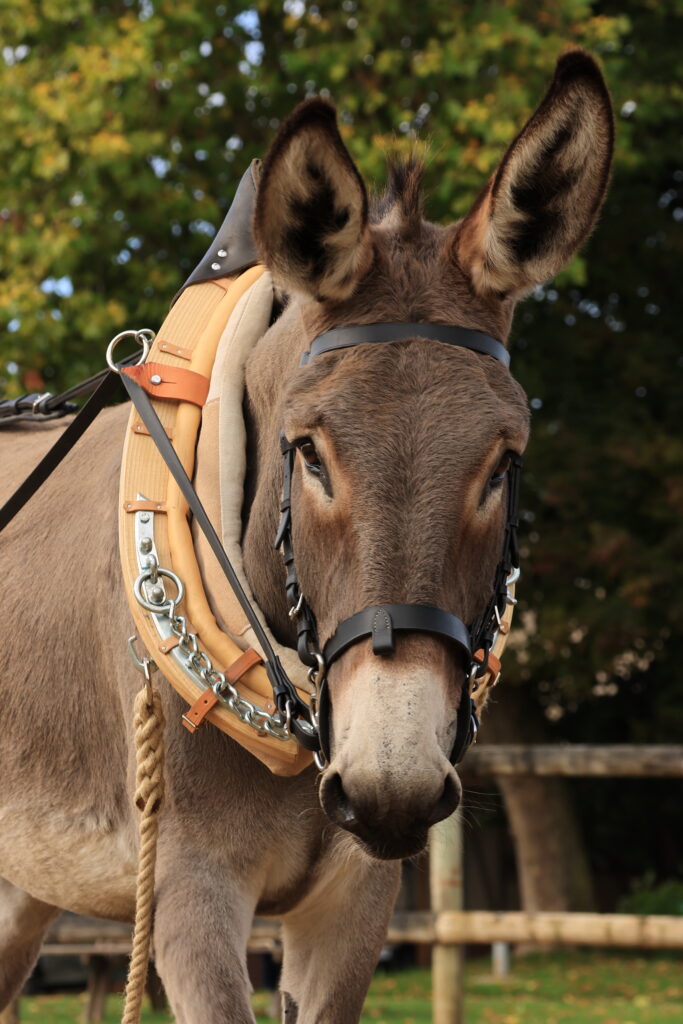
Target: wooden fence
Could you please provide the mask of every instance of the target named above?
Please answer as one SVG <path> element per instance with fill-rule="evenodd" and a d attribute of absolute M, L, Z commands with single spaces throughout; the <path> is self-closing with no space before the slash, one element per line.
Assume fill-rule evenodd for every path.
<path fill-rule="evenodd" d="M 458 813 L 434 828 L 430 852 L 432 865 L 433 957 L 433 1024 L 464 1024 L 463 944 L 505 942 L 659 948 L 683 948 L 683 918 L 677 917 L 610 914 L 489 912 L 463 910 L 462 858 L 462 827 Z M 683 777 L 683 746 L 663 745 L 567 745 L 546 746 L 486 745 L 470 750 L 462 772 L 465 777 L 481 777 L 522 775 L 607 778 L 612 777 L 637 777 L 642 778 Z"/>
<path fill-rule="evenodd" d="M 463 948 L 466 943 L 491 944 L 495 942 L 647 948 L 683 949 L 683 917 L 583 913 L 463 911 L 463 847 L 460 817 L 457 813 L 434 828 L 430 848 L 431 912 L 411 912 L 395 914 L 390 924 L 387 939 L 388 944 L 412 943 L 432 945 L 433 1003 L 433 1024 L 463 1024 Z M 683 777 L 683 746 L 581 745 L 527 746 L 493 745 L 472 749 L 461 773 L 467 778 L 520 775 L 608 778 L 612 777 L 637 777 L 642 778 Z M 126 926 L 94 926 L 65 924 L 53 933 L 43 949 L 44 954 L 75 952 L 95 956 L 129 953 L 130 929 Z M 277 952 L 280 945 L 280 924 L 275 921 L 256 920 L 249 943 L 250 951 Z M 0 1024 L 18 1019 L 10 1016 L 11 1010 L 5 1015 L 0 1012 Z"/>

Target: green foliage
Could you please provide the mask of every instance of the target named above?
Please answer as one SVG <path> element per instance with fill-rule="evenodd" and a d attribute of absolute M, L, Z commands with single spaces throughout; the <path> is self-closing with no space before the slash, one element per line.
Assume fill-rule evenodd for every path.
<path fill-rule="evenodd" d="M 106 341 L 123 327 L 160 324 L 172 295 L 206 248 L 250 159 L 263 153 L 279 122 L 301 98 L 316 91 L 333 96 L 340 110 L 343 135 L 368 180 L 382 186 L 387 152 L 428 146 L 428 212 L 434 220 L 451 221 L 466 210 L 548 84 L 557 56 L 569 45 L 583 45 L 601 57 L 619 119 L 616 164 L 609 202 L 590 246 L 552 286 L 541 289 L 518 313 L 512 344 L 514 369 L 532 399 L 535 423 L 524 490 L 522 620 L 527 628 L 506 673 L 556 720 L 579 705 L 597 708 L 644 679 L 657 688 L 647 716 L 628 725 L 634 738 L 651 739 L 682 723 L 683 709 L 674 682 L 681 654 L 675 631 L 683 616 L 682 356 L 678 344 L 677 306 L 682 240 L 679 49 L 681 4 L 576 0 L 522 0 L 325 2 L 256 0 L 250 9 L 232 0 L 199 4 L 185 0 L 43 0 L 6 0 L 0 16 L 0 162 L 3 167 L 0 230 L 0 374 L 10 395 L 22 391 L 26 370 L 38 370 L 53 390 L 101 368 Z"/>
<path fill-rule="evenodd" d="M 683 915 L 683 882 L 675 879 L 670 879 L 657 885 L 654 872 L 648 872 L 632 886 L 632 891 L 620 900 L 618 908 L 620 912 L 637 914 L 674 915 Z"/>

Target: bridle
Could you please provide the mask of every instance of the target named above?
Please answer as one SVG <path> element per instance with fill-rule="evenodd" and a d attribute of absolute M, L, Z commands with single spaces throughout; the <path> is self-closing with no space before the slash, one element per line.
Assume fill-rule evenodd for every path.
<path fill-rule="evenodd" d="M 519 486 L 522 466 L 522 457 L 513 453 L 508 471 L 507 509 L 502 553 L 497 566 L 492 593 L 484 611 L 468 626 L 449 611 L 430 605 L 389 603 L 366 608 L 340 621 L 321 651 L 319 644 L 315 616 L 301 590 L 296 571 L 292 538 L 292 502 L 291 489 L 297 443 L 290 441 L 281 431 L 280 444 L 284 462 L 281 516 L 274 547 L 281 549 L 286 569 L 285 589 L 290 618 L 296 622 L 298 656 L 309 669 L 309 679 L 315 688 L 310 714 L 320 744 L 315 760 L 322 770 L 330 756 L 330 700 L 327 676 L 330 666 L 350 647 L 366 639 L 371 640 L 373 654 L 380 657 L 395 652 L 397 632 L 418 632 L 439 636 L 455 647 L 466 665 L 466 679 L 458 709 L 456 735 L 450 757 L 451 763 L 458 764 L 478 734 L 478 719 L 471 695 L 489 670 L 489 656 L 502 622 L 505 606 L 511 600 L 508 586 L 517 579 L 519 562 L 517 544 Z M 509 353 L 498 340 L 472 329 L 436 323 L 382 323 L 338 327 L 316 337 L 301 358 L 300 367 L 319 355 L 364 344 L 379 344 L 419 338 L 466 348 L 509 365 Z"/>

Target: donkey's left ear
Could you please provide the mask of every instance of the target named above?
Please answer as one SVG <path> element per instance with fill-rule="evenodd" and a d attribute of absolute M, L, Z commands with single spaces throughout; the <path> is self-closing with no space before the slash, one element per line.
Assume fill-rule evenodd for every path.
<path fill-rule="evenodd" d="M 254 230 L 261 257 L 278 283 L 286 289 L 305 293 L 319 300 L 340 300 L 350 296 L 372 260 L 372 248 L 368 232 L 368 200 L 364 183 L 339 134 L 334 108 L 324 100 L 316 98 L 303 102 L 282 125 L 264 162 L 255 210 Z"/>
<path fill-rule="evenodd" d="M 609 95 L 601 72 L 591 55 L 576 49 L 559 58 L 554 78 L 540 106 L 509 148 L 499 168 L 469 214 L 456 229 L 456 258 L 478 293 L 498 292 L 518 297 L 557 273 L 570 259 L 592 230 L 606 193 L 614 139 L 614 123 Z"/>

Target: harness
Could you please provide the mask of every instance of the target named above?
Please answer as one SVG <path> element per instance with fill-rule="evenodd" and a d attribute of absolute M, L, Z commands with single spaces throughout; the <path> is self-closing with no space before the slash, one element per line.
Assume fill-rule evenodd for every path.
<path fill-rule="evenodd" d="M 499 678 L 502 653 L 509 633 L 519 572 L 516 538 L 521 457 L 513 456 L 508 472 L 506 521 L 502 549 L 487 605 L 474 622 L 467 624 L 446 610 L 426 605 L 389 603 L 360 610 L 340 623 L 321 651 L 315 617 L 299 586 L 293 550 L 291 485 L 297 445 L 282 434 L 283 480 L 280 521 L 275 542 L 286 564 L 286 597 L 291 619 L 297 624 L 297 656 L 309 672 L 301 679 L 289 652 L 274 641 L 241 573 L 236 570 L 193 485 L 194 452 L 218 343 L 227 320 L 264 272 L 255 262 L 246 210 L 254 200 L 256 167 L 252 167 L 241 183 L 235 201 L 212 248 L 185 285 L 156 338 L 151 331 L 124 331 L 113 340 L 106 355 L 110 370 L 61 396 L 29 396 L 0 405 L 0 416 L 11 421 L 35 413 L 41 419 L 73 410 L 63 402 L 91 385 L 99 388 L 30 476 L 0 511 L 1 530 L 59 463 L 114 393 L 120 378 L 133 405 L 123 456 L 120 543 L 126 589 L 137 630 L 165 677 L 190 705 L 182 720 L 193 733 L 208 719 L 252 752 L 276 774 L 293 775 L 309 765 L 312 754 L 321 770 L 330 757 L 330 699 L 327 678 L 329 667 L 353 645 L 370 638 L 374 656 L 384 657 L 396 650 L 397 634 L 418 632 L 439 636 L 450 644 L 466 670 L 451 761 L 458 764 L 478 733 L 477 705 Z M 365 344 L 381 344 L 416 338 L 461 347 L 509 366 L 509 354 L 499 341 L 472 329 L 433 323 L 383 323 L 335 328 L 313 339 L 300 359 L 301 367 L 323 354 Z M 187 512 L 206 538 L 230 587 L 238 617 L 228 633 L 218 626 L 204 589 Z M 114 362 L 115 345 L 128 334 L 143 345 L 142 360 Z"/>

